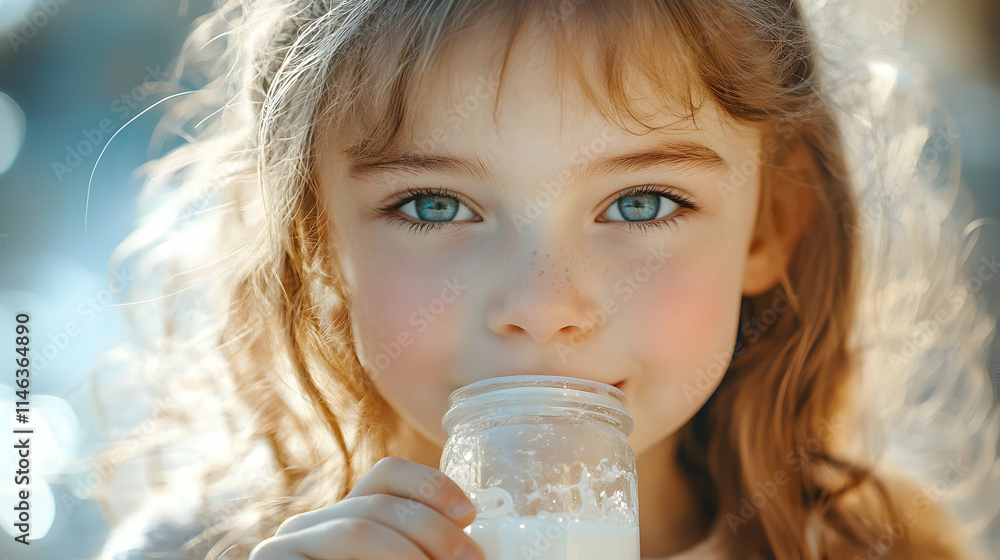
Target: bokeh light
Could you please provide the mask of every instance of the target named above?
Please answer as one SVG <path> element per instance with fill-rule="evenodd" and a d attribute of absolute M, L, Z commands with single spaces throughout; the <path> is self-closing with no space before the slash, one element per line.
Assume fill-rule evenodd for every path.
<path fill-rule="evenodd" d="M 23 145 L 26 131 L 26 119 L 24 113 L 14 99 L 0 90 L 0 174 L 5 173 L 13 164 Z"/>

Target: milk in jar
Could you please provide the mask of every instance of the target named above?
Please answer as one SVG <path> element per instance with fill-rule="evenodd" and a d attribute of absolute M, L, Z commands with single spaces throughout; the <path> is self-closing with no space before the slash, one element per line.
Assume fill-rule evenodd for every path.
<path fill-rule="evenodd" d="M 624 395 L 614 386 L 574 378 L 550 376 L 513 376 L 484 380 L 453 392 L 443 424 L 449 435 L 441 460 L 441 470 L 461 487 L 478 509 L 476 519 L 464 530 L 482 547 L 488 560 L 639 560 L 638 493 L 634 456 L 626 440 L 633 423 L 624 406 Z"/>

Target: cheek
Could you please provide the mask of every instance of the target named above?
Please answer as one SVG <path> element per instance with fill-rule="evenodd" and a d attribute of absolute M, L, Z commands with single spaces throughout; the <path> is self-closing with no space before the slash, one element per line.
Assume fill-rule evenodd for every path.
<path fill-rule="evenodd" d="M 719 245 L 666 263 L 664 272 L 650 280 L 650 289 L 637 289 L 634 308 L 639 315 L 636 323 L 643 339 L 641 347 L 650 353 L 646 362 L 659 388 L 673 392 L 683 391 L 684 385 L 694 385 L 711 365 L 721 363 L 725 367 L 735 341 L 740 306 L 743 259 L 738 250 Z"/>
<path fill-rule="evenodd" d="M 724 256 L 725 252 L 706 252 L 667 262 L 663 271 L 652 278 L 649 284 L 637 290 L 631 306 L 633 321 L 636 359 L 643 367 L 632 391 L 636 399 L 633 410 L 637 430 L 631 440 L 639 453 L 666 435 L 675 432 L 697 412 L 722 380 L 734 345 L 739 314 L 742 259 L 737 254 Z"/>
<path fill-rule="evenodd" d="M 409 330 L 408 317 L 422 305 L 426 305 L 427 290 L 417 275 L 404 273 L 402 267 L 380 266 L 369 257 L 369 262 L 359 262 L 357 269 L 357 285 L 354 292 L 355 314 L 356 320 L 360 322 L 361 329 L 358 333 L 363 343 L 376 346 L 380 343 L 387 343 L 399 339 L 401 334 Z"/>
<path fill-rule="evenodd" d="M 706 217 L 698 226 L 699 240 L 675 251 L 675 256 L 664 264 L 664 270 L 651 280 L 652 288 L 648 294 L 640 292 L 643 317 L 638 322 L 647 334 L 646 347 L 657 349 L 654 363 L 665 364 L 660 373 L 678 385 L 689 383 L 709 366 L 721 362 L 727 366 L 736 339 L 742 293 L 743 276 L 755 213 L 753 199 L 757 192 L 755 185 L 750 185 L 714 214 Z"/>
<path fill-rule="evenodd" d="M 443 379 L 447 359 L 455 350 L 462 302 L 466 288 L 462 281 L 455 283 L 455 277 L 448 278 L 440 266 L 422 264 L 420 259 L 388 258 L 377 252 L 358 252 L 354 262 L 355 277 L 353 317 L 356 349 L 361 362 L 373 377 L 384 395 L 429 391 Z"/>

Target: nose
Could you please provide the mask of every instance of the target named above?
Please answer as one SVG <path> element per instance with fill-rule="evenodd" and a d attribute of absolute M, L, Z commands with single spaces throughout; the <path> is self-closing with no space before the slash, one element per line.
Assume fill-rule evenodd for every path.
<path fill-rule="evenodd" d="M 536 244 L 534 249 L 522 247 L 522 254 L 503 269 L 507 272 L 498 275 L 499 286 L 488 310 L 488 322 L 492 331 L 503 336 L 528 336 L 537 343 L 542 344 L 588 335 L 593 329 L 593 322 L 588 320 L 588 310 L 594 309 L 589 292 L 590 286 L 584 271 L 587 263 L 575 259 L 564 250 L 545 249 Z M 569 266 L 572 260 L 579 266 Z"/>

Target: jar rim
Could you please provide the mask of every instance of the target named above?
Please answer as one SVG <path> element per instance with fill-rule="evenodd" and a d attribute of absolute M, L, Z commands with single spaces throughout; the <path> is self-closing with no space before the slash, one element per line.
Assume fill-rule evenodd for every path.
<path fill-rule="evenodd" d="M 614 386 L 594 381 L 570 377 L 549 375 L 514 375 L 496 377 L 478 381 L 457 389 L 450 394 L 448 401 L 449 407 L 460 399 L 477 396 L 488 391 L 511 387 L 520 387 L 525 386 L 583 390 L 598 395 L 602 395 L 614 400 L 618 403 L 609 405 L 624 408 L 625 396 L 621 390 Z"/>
<path fill-rule="evenodd" d="M 617 387 L 599 382 L 570 377 L 549 375 L 515 375 L 490 378 L 469 384 L 452 392 L 448 400 L 448 410 L 442 419 L 442 424 L 447 431 L 450 423 L 466 416 L 461 410 L 469 407 L 462 404 L 481 403 L 483 394 L 496 392 L 500 396 L 516 395 L 527 389 L 539 389 L 538 394 L 556 398 L 561 397 L 565 400 L 570 400 L 566 390 L 574 392 L 572 401 L 578 404 L 596 407 L 603 410 L 602 416 L 610 416 L 623 432 L 627 433 L 631 432 L 632 424 L 631 416 L 625 408 L 625 394 Z"/>

